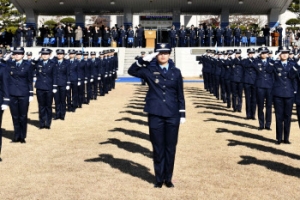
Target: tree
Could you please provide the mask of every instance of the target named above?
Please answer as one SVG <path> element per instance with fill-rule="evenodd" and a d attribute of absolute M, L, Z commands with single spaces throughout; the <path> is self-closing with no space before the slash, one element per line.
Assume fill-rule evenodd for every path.
<path fill-rule="evenodd" d="M 300 24 L 300 20 L 296 18 L 292 18 L 287 21 L 286 22 L 287 25 L 291 25 L 295 27 L 297 24 Z"/>
<path fill-rule="evenodd" d="M 299 2 L 299 0 L 293 0 L 289 7 L 288 6 L 288 10 L 289 10 L 297 15 L 297 18 L 300 18 Z"/>
<path fill-rule="evenodd" d="M 25 21 L 25 17 L 20 13 L 17 10 L 10 2 L 9 0 L 0 0 L 0 29 L 1 31 L 5 29 L 10 30 L 14 33 L 18 26 L 22 25 Z"/>
<path fill-rule="evenodd" d="M 71 17 L 67 17 L 60 20 L 60 22 L 64 24 L 75 24 L 75 19 Z"/>

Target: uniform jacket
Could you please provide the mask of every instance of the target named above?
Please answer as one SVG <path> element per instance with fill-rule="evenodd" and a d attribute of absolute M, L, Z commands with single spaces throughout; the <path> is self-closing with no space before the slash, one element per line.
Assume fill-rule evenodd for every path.
<path fill-rule="evenodd" d="M 256 80 L 256 71 L 251 67 L 254 60 L 254 58 L 245 58 L 247 59 L 243 59 L 241 63 L 243 67 L 244 71 L 244 77 L 243 81 L 244 83 L 254 85 Z"/>
<path fill-rule="evenodd" d="M 230 80 L 231 76 L 231 72 L 232 68 L 231 65 L 232 67 L 232 62 L 231 58 L 226 59 L 228 60 L 224 60 L 224 62 L 223 66 L 225 69 L 224 79 L 226 80 Z"/>
<path fill-rule="evenodd" d="M 241 58 L 234 58 L 232 61 L 231 77 L 231 81 L 238 82 L 243 82 L 243 76 L 244 72 L 241 62 L 242 62 Z"/>
<path fill-rule="evenodd" d="M 56 79 L 55 80 L 56 74 L 56 66 L 54 61 L 50 60 L 48 60 L 46 65 L 44 67 L 43 62 L 43 60 L 41 60 L 37 63 L 36 68 L 36 74 L 37 80 L 35 86 L 37 89 L 46 90 L 52 90 L 53 88 L 53 86 L 57 86 Z"/>
<path fill-rule="evenodd" d="M 267 68 L 269 65 L 272 66 L 274 65 L 272 60 L 268 60 L 267 64 L 265 65 L 263 65 L 263 61 L 259 58 L 256 58 L 252 65 L 255 70 L 256 70 L 256 74 L 257 74 L 255 83 L 256 87 L 263 88 L 272 88 L 274 80 L 273 75 L 271 71 L 267 71 Z"/>
<path fill-rule="evenodd" d="M 55 63 L 55 66 L 57 70 L 56 77 L 56 82 L 58 86 L 67 86 L 65 85 L 70 84 L 69 76 L 70 70 L 70 62 L 68 60 L 64 59 L 63 60 L 60 65 L 56 59 Z"/>
<path fill-rule="evenodd" d="M 69 60 L 70 64 L 69 78 L 70 82 L 77 82 L 78 80 L 78 64 L 75 60 L 75 58 L 72 62 L 72 60 Z"/>
<path fill-rule="evenodd" d="M 169 32 L 169 37 L 171 38 L 175 38 L 177 34 L 177 30 L 175 29 L 171 29 Z"/>
<path fill-rule="evenodd" d="M 78 81 L 84 81 L 84 80 L 86 77 L 86 63 L 83 59 L 81 60 L 76 59 L 77 65 L 77 69 Z"/>
<path fill-rule="evenodd" d="M 15 61 L 11 62 L 8 62 L 6 67 L 8 76 L 8 80 L 9 86 L 8 84 L 9 94 L 12 96 L 33 96 L 33 75 L 32 68 L 29 62 L 27 62 L 23 60 L 20 66 L 16 68 L 16 63 Z"/>
<path fill-rule="evenodd" d="M 0 64 L 0 105 L 4 104 L 7 105 L 9 104 L 10 98 L 8 84 L 8 76 L 5 64 L 1 63 Z"/>
<path fill-rule="evenodd" d="M 185 111 L 185 103 L 183 89 L 183 82 L 181 73 L 179 69 L 175 67 L 173 61 L 169 60 L 169 68 L 166 74 L 164 74 L 161 68 L 155 59 L 145 67 L 139 67 L 136 63 L 132 64 L 128 71 L 129 74 L 136 77 L 143 78 L 147 83 L 149 87 L 149 90 L 146 96 L 146 104 L 144 108 L 144 111 L 150 114 L 166 117 L 176 117 L 181 115 L 181 117 L 185 117 L 185 112 L 179 112 L 181 111 Z M 136 62 L 143 63 L 143 58 L 138 58 L 140 59 Z"/>
<path fill-rule="evenodd" d="M 296 77 L 294 74 L 295 74 L 295 70 L 293 69 L 294 65 L 297 68 L 296 63 L 288 61 L 286 67 L 283 67 L 281 61 L 274 61 L 274 65 L 269 65 L 267 69 L 267 71 L 273 73 L 274 75 L 274 82 L 273 86 L 272 93 L 273 96 L 289 98 L 287 97 L 294 97 L 294 93 L 295 89 L 293 84 Z"/>

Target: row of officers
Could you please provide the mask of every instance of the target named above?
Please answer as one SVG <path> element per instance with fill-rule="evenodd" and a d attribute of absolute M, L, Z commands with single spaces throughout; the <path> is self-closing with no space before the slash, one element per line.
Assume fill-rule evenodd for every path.
<path fill-rule="evenodd" d="M 298 56 L 294 56 L 294 52 L 286 47 L 280 47 L 273 58 L 272 52 L 266 47 L 262 47 L 257 50 L 252 48 L 248 49 L 246 58 L 242 58 L 240 49 L 217 52 L 213 50 L 207 50 L 207 52 L 196 58 L 204 65 L 202 69 L 205 89 L 227 104 L 227 108 L 233 108 L 233 112 L 241 112 L 242 108 L 242 100 L 243 90 L 245 95 L 246 115 L 246 119 L 251 119 L 255 120 L 256 110 L 259 123 L 258 130 L 271 130 L 272 114 L 272 104 L 274 105 L 276 121 L 276 136 L 277 144 L 285 143 L 290 144 L 289 140 L 291 119 L 293 104 L 296 104 L 299 126 L 300 128 L 300 89 L 299 66 L 300 62 Z"/>
<path fill-rule="evenodd" d="M 213 29 L 211 25 L 205 26 L 201 24 L 197 27 L 191 26 L 191 28 L 187 29 L 182 25 L 180 29 L 176 29 L 174 25 L 172 27 L 169 31 L 169 42 L 172 47 L 184 47 L 189 46 L 193 47 L 198 46 L 210 46 L 214 45 L 221 46 L 240 46 L 242 36 L 245 36 L 249 41 L 246 42 L 250 45 L 250 37 L 254 34 L 252 30 L 248 27 L 243 32 L 239 26 L 238 26 L 233 29 L 231 29 L 229 25 L 222 29 L 220 25 Z"/>
<path fill-rule="evenodd" d="M 9 107 L 12 117 L 14 129 L 14 134 L 12 142 L 17 142 L 26 143 L 28 110 L 29 104 L 33 99 L 33 85 L 35 85 L 38 104 L 39 118 L 39 129 L 50 129 L 52 118 L 52 103 L 54 98 L 55 106 L 55 115 L 54 120 L 65 120 L 66 111 L 75 112 L 77 108 L 82 108 L 82 104 L 89 104 L 91 100 L 96 100 L 98 96 L 105 96 L 110 91 L 115 88 L 115 81 L 117 77 L 118 64 L 117 53 L 112 49 L 99 52 L 99 57 L 96 57 L 96 52 L 81 51 L 69 50 L 68 56 L 63 49 L 56 49 L 56 55 L 51 59 L 52 50 L 48 48 L 41 48 L 40 55 L 37 59 L 32 59 L 32 53 L 27 52 L 27 60 L 23 59 L 25 52 L 23 47 L 18 47 L 13 50 L 11 54 L 6 55 L 1 61 L 0 66 L 0 92 L 1 116 L 0 120 L 2 123 L 2 117 L 3 111 Z M 0 132 L 0 151 L 2 144 L 2 132 Z"/>

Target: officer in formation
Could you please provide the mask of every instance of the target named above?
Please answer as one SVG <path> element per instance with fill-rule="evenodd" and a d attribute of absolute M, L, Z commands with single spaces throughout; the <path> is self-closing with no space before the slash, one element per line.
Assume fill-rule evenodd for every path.
<path fill-rule="evenodd" d="M 14 143 L 19 142 L 26 143 L 27 129 L 27 120 L 29 104 L 33 99 L 33 80 L 35 79 L 35 86 L 38 103 L 39 117 L 39 125 L 40 129 L 50 129 L 52 121 L 52 103 L 54 98 L 55 106 L 55 113 L 54 120 L 64 120 L 68 105 L 69 111 L 75 112 L 76 108 L 81 107 L 83 102 L 87 103 L 96 96 L 100 95 L 101 90 L 98 86 L 103 74 L 111 79 L 108 81 L 101 82 L 101 87 L 105 87 L 111 90 L 115 87 L 115 81 L 117 68 L 117 55 L 113 49 L 100 52 L 103 56 L 107 55 L 107 61 L 100 65 L 100 58 L 96 58 L 96 52 L 91 52 L 91 58 L 88 58 L 88 52 L 76 51 L 73 49 L 69 50 L 69 56 L 66 56 L 64 49 L 56 49 L 56 56 L 51 57 L 52 50 L 48 48 L 42 48 L 38 57 L 32 60 L 32 52 L 26 52 L 27 60 L 24 59 L 25 52 L 23 47 L 18 47 L 13 50 L 11 54 L 2 59 L 0 69 L 0 75 L 2 102 L 2 110 L 6 109 L 9 105 L 10 110 L 14 127 L 14 135 L 12 141 Z M 98 81 L 93 87 L 93 92 L 91 91 L 94 78 Z M 109 83 L 109 87 L 104 85 Z M 2 75 L 6 78 L 2 79 Z M 84 90 L 81 86 L 85 86 Z"/>
<path fill-rule="evenodd" d="M 256 107 L 259 124 L 258 130 L 271 130 L 272 114 L 272 102 L 274 105 L 276 120 L 276 144 L 286 143 L 290 144 L 289 138 L 291 118 L 293 103 L 295 102 L 297 106 L 298 123 L 300 128 L 300 97 L 298 93 L 300 93 L 300 67 L 299 54 L 290 58 L 289 55 L 294 51 L 285 47 L 279 47 L 274 58 L 266 46 L 257 49 L 249 48 L 247 51 L 248 56 L 244 58 L 241 57 L 241 51 L 237 49 L 233 51 L 229 50 L 222 52 L 217 52 L 213 50 L 208 50 L 200 57 L 200 61 L 203 65 L 204 88 L 208 91 L 213 94 L 219 99 L 219 87 L 214 84 L 222 84 L 218 80 L 218 76 L 224 77 L 225 91 L 222 96 L 222 85 L 221 88 L 221 98 L 228 108 L 233 107 L 233 111 L 241 112 L 242 98 L 242 92 L 245 91 L 246 109 L 246 119 L 250 119 L 255 120 Z M 219 66 L 223 68 L 224 72 L 219 73 Z"/>
<path fill-rule="evenodd" d="M 137 60 L 142 57 L 143 58 L 145 56 L 146 52 L 145 51 L 141 51 L 141 55 L 139 57 L 139 55 L 135 57 L 135 60 Z M 140 81 L 141 79 L 141 85 L 146 85 L 145 79 L 141 78 Z"/>
<path fill-rule="evenodd" d="M 167 44 L 157 44 L 155 47 L 155 53 L 149 54 L 145 57 L 141 57 L 129 68 L 128 73 L 133 76 L 145 79 L 145 80 L 149 86 L 149 90 L 147 94 L 144 111 L 148 113 L 148 119 L 150 138 L 153 149 L 153 157 L 156 182 L 154 187 L 161 188 L 164 183 L 169 188 L 175 187 L 172 181 L 177 141 L 178 139 L 179 124 L 185 122 L 185 103 L 183 89 L 183 80 L 180 70 L 176 68 L 174 62 L 170 59 L 171 45 Z"/>

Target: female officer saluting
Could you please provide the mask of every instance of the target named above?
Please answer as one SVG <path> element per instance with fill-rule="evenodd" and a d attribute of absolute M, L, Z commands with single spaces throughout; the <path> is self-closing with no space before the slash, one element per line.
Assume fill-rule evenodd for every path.
<path fill-rule="evenodd" d="M 133 76 L 144 79 L 149 86 L 149 89 L 146 98 L 146 104 L 143 110 L 148 113 L 148 121 L 150 134 L 150 138 L 153 148 L 153 156 L 156 182 L 154 187 L 161 188 L 164 182 L 168 188 L 174 187 L 172 180 L 176 148 L 178 137 L 179 124 L 185 122 L 185 103 L 183 89 L 183 82 L 181 73 L 179 69 L 175 67 L 174 62 L 170 59 L 171 48 L 169 44 L 157 44 L 154 51 L 156 52 L 140 58 L 129 68 L 128 73 Z"/>

